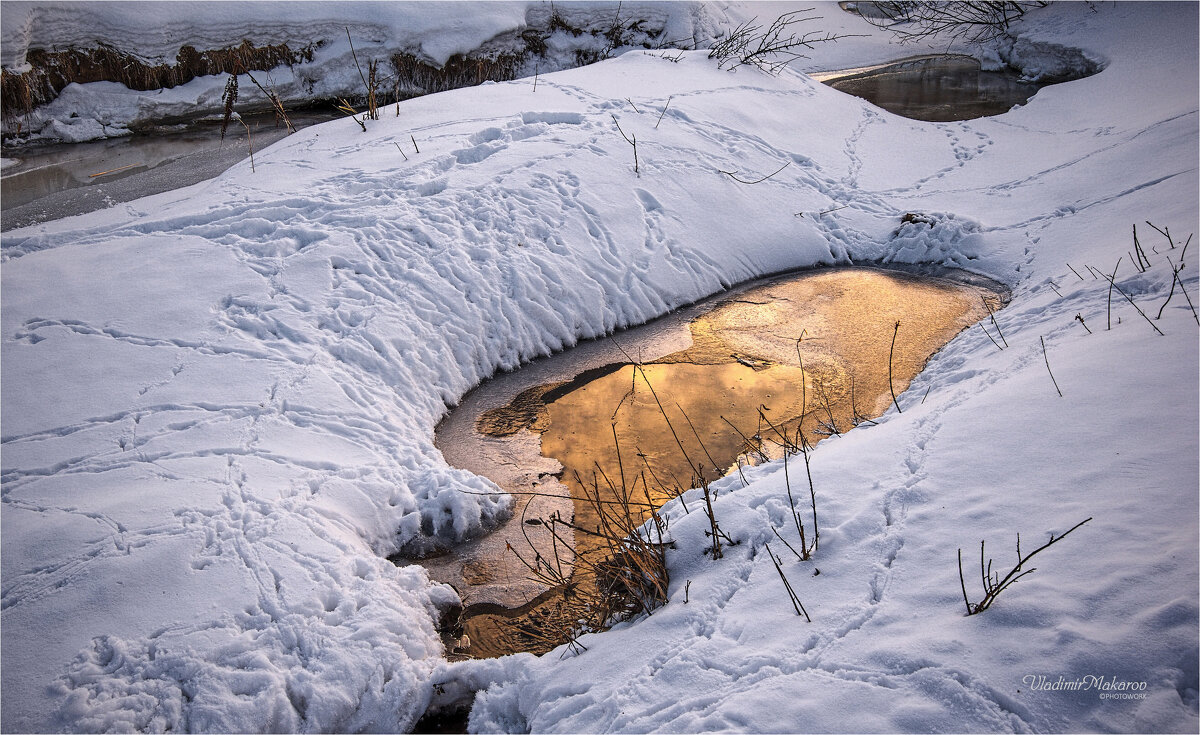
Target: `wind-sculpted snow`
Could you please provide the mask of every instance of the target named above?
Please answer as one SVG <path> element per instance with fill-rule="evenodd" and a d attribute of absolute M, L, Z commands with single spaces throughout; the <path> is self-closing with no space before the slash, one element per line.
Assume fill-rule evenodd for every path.
<path fill-rule="evenodd" d="M 1107 289 L 1084 265 L 1107 269 L 1130 247 L 1128 225 L 1148 219 L 1183 234 L 1196 229 L 1195 68 L 1168 75 L 1170 96 L 1135 85 L 1148 65 L 1176 68 L 1194 53 L 1195 6 L 1171 5 L 1168 10 L 1102 9 L 1069 27 L 1114 60 L 1100 76 L 1040 92 L 1027 107 L 994 119 L 934 126 L 893 117 L 796 74 L 722 73 L 701 51 L 675 61 L 639 52 L 576 71 L 411 100 L 362 131 L 348 119 L 305 129 L 205 184 L 6 234 L 3 243 L 3 729 L 8 730 L 409 730 L 428 705 L 481 690 L 471 719 L 475 729 L 555 731 L 1196 729 L 1196 347 L 1193 316 L 1177 292 L 1154 332 L 1126 303 L 1104 330 Z M 999 351 L 996 326 L 969 330 L 942 352 L 885 419 L 822 445 L 812 456 L 822 524 L 817 566 L 784 563 L 815 623 L 799 623 L 764 552 L 787 515 L 783 469 L 775 463 L 722 482 L 716 513 L 735 544 L 718 563 L 705 558 L 702 516 L 672 505 L 671 602 L 651 617 L 588 639 L 584 655 L 445 665 L 433 621 L 456 597 L 416 566 L 394 567 L 385 554 L 433 550 L 485 531 L 506 517 L 510 503 L 485 480 L 447 466 L 432 444 L 432 428 L 448 407 L 487 375 L 658 315 L 754 276 L 800 266 L 866 261 L 957 264 L 1012 286 L 1014 303 L 997 317 L 1010 347 Z M 1041 539 L 1090 515 L 1097 517 L 984 616 L 962 617 L 953 550 L 987 539 L 1002 559 L 1015 531 Z M 1149 680 L 1153 697 L 1130 704 L 1029 692 L 1025 673 Z M 1123 265 L 1116 282 L 1147 308 L 1167 299 L 1176 249 L 1159 240 L 1146 274 Z M 1194 243 L 1180 277 L 1195 300 Z M 1157 42 L 1120 36 L 1131 19 Z M 1066 397 L 1058 399 L 1045 372 L 1047 357 Z M 1112 425 L 1139 428 L 1114 440 Z"/>

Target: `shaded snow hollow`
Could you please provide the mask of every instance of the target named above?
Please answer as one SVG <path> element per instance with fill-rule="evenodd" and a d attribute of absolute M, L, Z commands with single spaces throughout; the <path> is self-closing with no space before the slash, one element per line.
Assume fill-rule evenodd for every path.
<path fill-rule="evenodd" d="M 470 723 L 476 731 L 1196 731 L 1197 712 L 1198 325 L 1178 292 L 1152 328 L 1122 298 L 1106 330 L 1108 285 L 1085 268 L 1118 269 L 1117 284 L 1155 318 L 1183 252 L 1145 225 L 1138 230 L 1153 267 L 1140 274 L 1130 265 L 1131 225 L 1148 219 L 1182 240 L 1197 228 L 1197 6 L 1191 3 L 1061 4 L 1033 14 L 1018 32 L 1108 61 L 1100 75 L 1041 90 L 1027 106 L 995 118 L 934 125 L 897 118 L 794 73 L 722 72 L 700 51 L 673 61 L 640 51 L 575 71 L 414 99 L 362 132 L 348 119 L 304 129 L 207 183 L 3 235 L 3 730 L 409 730 L 427 707 L 478 691 Z M 723 531 L 739 542 L 718 562 L 704 557 L 703 518 L 671 505 L 671 602 L 650 617 L 582 638 L 586 653 L 446 664 L 432 619 L 455 595 L 414 567 L 396 568 L 382 558 L 405 545 L 476 534 L 503 516 L 508 503 L 484 480 L 446 466 L 430 437 L 446 406 L 493 372 L 661 313 L 757 275 L 809 265 L 881 260 L 956 265 L 1006 282 L 1014 300 L 997 318 L 1009 347 L 1001 351 L 976 327 L 949 343 L 881 422 L 821 444 L 812 457 L 822 541 L 815 562 L 781 561 L 814 622 L 798 619 L 764 550 L 772 525 L 787 534 L 784 469 L 776 462 L 723 482 L 715 510 Z M 1018 531 L 1027 548 L 1091 515 L 1094 520 L 1036 559 L 1038 567 L 981 616 L 964 617 L 954 555 L 986 538 L 998 565 L 1008 563 Z M 809 69 L 909 54 L 878 35 L 815 51 Z M 1145 683 L 1144 700 L 1037 687 L 1038 676 Z M 1180 277 L 1197 302 L 1197 246 L 1190 245 Z M 748 187 L 718 171 L 758 177 L 788 164 L 777 176 Z M 638 141 L 639 173 L 613 118 Z M 923 212 L 936 224 L 900 223 L 905 212 Z M 830 8 L 831 27 L 863 28 Z"/>

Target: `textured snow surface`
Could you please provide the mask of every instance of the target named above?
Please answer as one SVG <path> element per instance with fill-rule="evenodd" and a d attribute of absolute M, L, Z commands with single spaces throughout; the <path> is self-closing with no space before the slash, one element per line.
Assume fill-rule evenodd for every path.
<path fill-rule="evenodd" d="M 303 129 L 210 182 L 3 235 L 2 340 L 3 730 L 405 731 L 427 708 L 479 690 L 470 724 L 478 731 L 1196 731 L 1197 724 L 1198 327 L 1178 289 L 1154 329 L 1116 294 L 1107 330 L 1108 285 L 1085 268 L 1118 269 L 1117 282 L 1154 320 L 1197 219 L 1197 6 L 1190 3 L 1051 6 L 1019 29 L 1035 48 L 1078 48 L 1107 67 L 1097 76 L 1041 90 L 1028 105 L 996 118 L 935 125 L 898 118 L 791 72 L 774 79 L 751 69 L 722 72 L 699 51 L 674 62 L 641 51 L 570 72 L 415 99 L 362 131 L 349 119 Z M 705 518 L 672 505 L 671 602 L 652 616 L 585 639 L 586 653 L 447 664 L 432 621 L 455 597 L 416 566 L 396 568 L 382 556 L 477 535 L 504 517 L 509 503 L 484 480 L 445 466 L 431 435 L 446 407 L 491 373 L 657 315 L 754 276 L 800 266 L 854 261 L 957 264 L 1011 286 L 1013 303 L 996 316 L 1009 347 L 1001 352 L 977 326 L 949 344 L 882 421 L 821 444 L 812 457 L 822 528 L 816 561 L 782 563 L 814 622 L 796 617 L 763 546 L 788 529 L 784 466 L 775 463 L 723 481 L 715 513 L 736 544 L 716 563 L 703 555 Z M 999 566 L 1010 564 L 1018 531 L 1027 550 L 1091 515 L 1094 520 L 1036 559 L 1038 567 L 981 616 L 964 617 L 954 553 L 986 541 Z M 1145 699 L 1104 699 L 1093 691 L 1046 691 L 1024 682 L 1039 675 L 1145 682 Z M 1146 220 L 1171 228 L 1177 247 L 1143 224 L 1137 230 L 1153 266 L 1141 274 L 1130 265 L 1131 225 Z M 876 62 L 889 48 L 880 36 L 831 52 L 839 62 Z M 1180 278 L 1196 304 L 1198 248 L 1190 244 Z M 613 119 L 638 140 L 638 173 Z M 718 171 L 755 179 L 788 164 L 777 176 L 748 187 Z M 934 222 L 901 224 L 909 211 Z"/>

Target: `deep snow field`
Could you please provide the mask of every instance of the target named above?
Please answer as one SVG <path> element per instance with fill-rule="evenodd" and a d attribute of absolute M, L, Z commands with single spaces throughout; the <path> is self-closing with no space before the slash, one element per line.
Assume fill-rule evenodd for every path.
<path fill-rule="evenodd" d="M 813 48 L 810 58 L 775 78 L 748 67 L 722 71 L 704 53 L 630 52 L 589 67 L 409 100 L 363 131 L 349 119 L 303 129 L 207 183 L 4 234 L 2 272 L 2 730 L 407 731 L 427 709 L 475 698 L 469 726 L 479 732 L 1198 731 L 1200 328 L 1178 286 L 1166 306 L 1176 267 L 1191 304 L 1198 304 L 1199 225 L 1197 3 L 1056 3 L 1018 24 L 1019 41 L 979 55 L 1008 58 L 1034 75 L 1064 61 L 1073 47 L 1104 68 L 1098 75 L 1044 88 L 1026 105 L 996 117 L 938 125 L 899 118 L 815 82 L 801 71 L 857 66 L 920 53 L 827 3 L 819 27 L 867 35 Z M 671 599 L 651 616 L 580 638 L 588 650 L 447 664 L 432 619 L 456 597 L 416 566 L 394 567 L 387 554 L 473 535 L 505 518 L 509 502 L 485 480 L 447 466 L 432 442 L 433 425 L 467 390 L 495 372 L 660 314 L 759 275 L 806 266 L 880 261 L 954 265 L 1004 282 L 1013 301 L 995 316 L 1008 348 L 972 327 L 941 351 L 883 419 L 821 443 L 811 457 L 822 532 L 815 560 L 779 559 L 813 622 L 797 617 L 764 545 L 788 529 L 783 464 L 772 463 L 722 481 L 714 513 L 735 544 L 716 562 L 704 555 L 706 518 L 669 504 Z M 964 550 L 968 594 L 981 597 L 974 555 L 981 539 L 1004 572 L 1014 562 L 1017 533 L 1026 552 L 1088 517 L 1094 519 L 1035 558 L 1036 568 L 980 615 L 965 616 L 955 553 Z M 1134 224 L 1151 266 L 1142 273 L 1131 261 Z M 1120 261 L 1115 282 L 1146 314 L 1113 291 L 1101 277 Z M 638 171 L 614 120 L 637 140 Z M 720 169 L 754 179 L 788 165 L 758 185 L 739 184 Z M 935 221 L 900 223 L 912 211 Z M 708 8 L 744 18 L 751 9 Z"/>

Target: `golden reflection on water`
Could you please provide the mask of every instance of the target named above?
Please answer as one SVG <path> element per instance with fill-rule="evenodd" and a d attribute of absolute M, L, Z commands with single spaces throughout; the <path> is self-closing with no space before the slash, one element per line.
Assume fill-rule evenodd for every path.
<path fill-rule="evenodd" d="M 694 487 L 699 470 L 709 482 L 731 467 L 756 436 L 770 439 L 777 429 L 800 427 L 809 444 L 883 413 L 891 402 L 888 374 L 891 351 L 892 387 L 899 396 L 933 353 L 962 329 L 988 314 L 980 290 L 952 282 L 857 267 L 819 272 L 754 289 L 728 301 L 692 323 L 693 346 L 636 369 L 631 365 L 583 384 L 548 403 L 541 451 L 564 465 L 564 481 L 571 486 L 577 474 L 591 487 L 593 475 L 601 470 L 618 486 L 622 468 L 628 485 L 641 474 L 651 490 Z M 614 424 L 621 455 L 619 464 L 613 434 Z"/>
<path fill-rule="evenodd" d="M 922 369 L 930 356 L 966 327 L 983 318 L 1003 303 L 995 292 L 946 280 L 857 267 L 808 272 L 748 290 L 724 301 L 691 323 L 692 346 L 641 366 L 626 365 L 561 383 L 527 389 L 507 406 L 482 414 L 476 426 L 481 433 L 504 437 L 526 428 L 541 434 L 541 453 L 563 464 L 562 480 L 574 498 L 574 525 L 595 529 L 598 520 L 583 491 L 624 487 L 657 506 L 686 489 L 717 478 L 781 432 L 801 433 L 808 444 L 882 414 Z M 466 623 L 476 656 L 509 653 L 495 636 L 512 618 L 491 614 Z M 588 534 L 575 533 L 576 553 L 594 553 L 598 546 Z M 901 406 L 916 404 L 916 397 L 902 397 Z M 637 345 L 624 345 L 634 355 Z"/>

